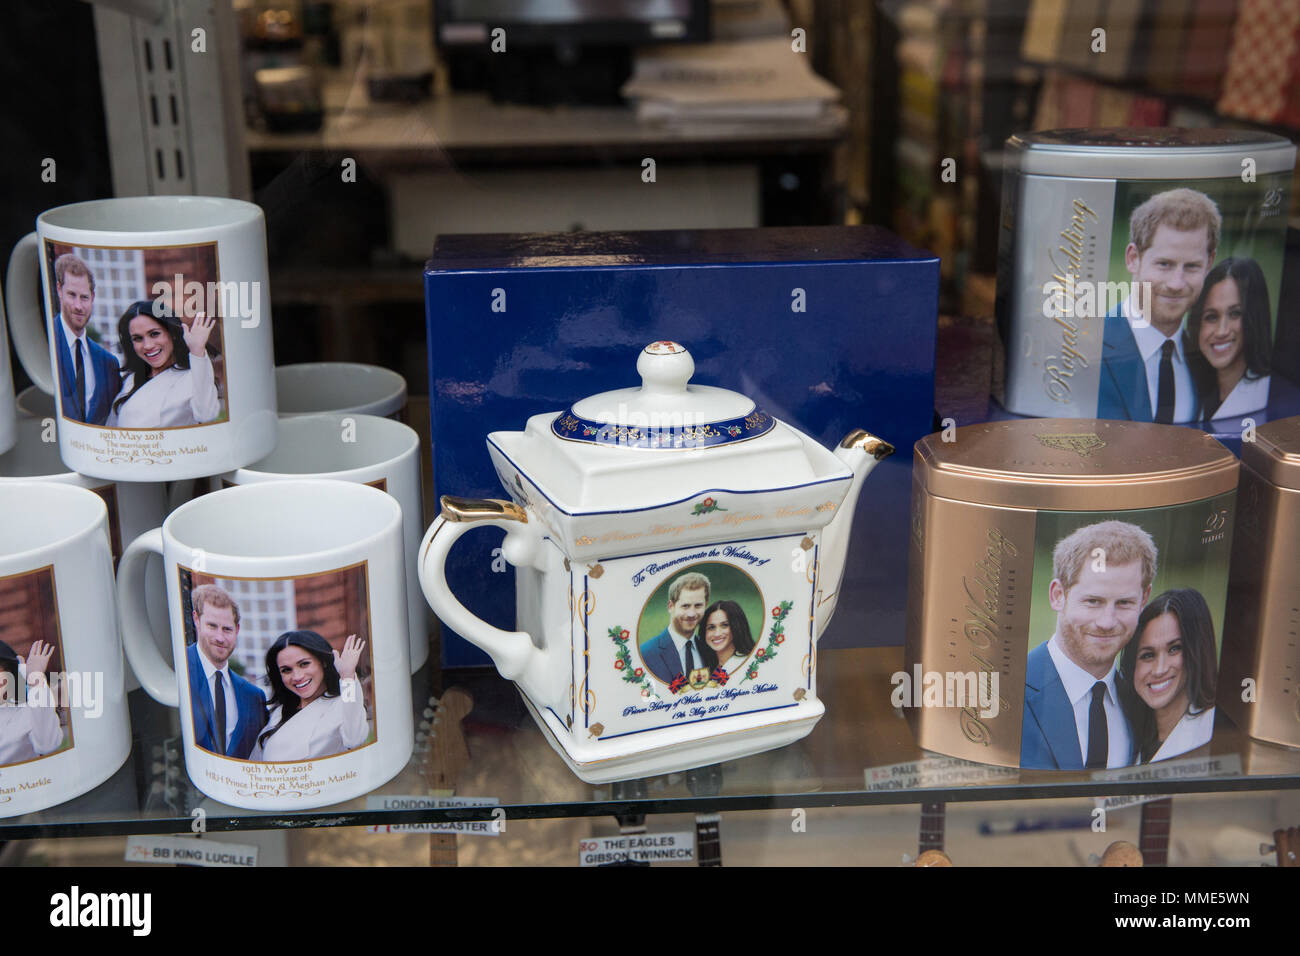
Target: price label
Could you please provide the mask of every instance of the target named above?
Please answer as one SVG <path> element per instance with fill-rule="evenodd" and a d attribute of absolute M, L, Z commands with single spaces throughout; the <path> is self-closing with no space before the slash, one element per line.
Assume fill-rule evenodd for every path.
<path fill-rule="evenodd" d="M 505 829 L 504 810 L 494 810 L 491 820 L 453 821 L 434 823 L 372 825 L 367 827 L 365 832 L 382 834 L 403 833 L 450 834 L 454 833 L 481 836 L 497 836 Z M 367 797 L 367 810 L 420 809 L 431 809 L 453 807 L 498 807 L 499 798 L 487 797 L 419 795 L 405 796 L 378 795 Z"/>
<path fill-rule="evenodd" d="M 258 850 L 257 846 L 226 843 L 212 839 L 177 836 L 128 836 L 124 858 L 126 862 L 176 864 L 211 867 L 252 867 L 257 865 Z"/>
<path fill-rule="evenodd" d="M 649 833 L 611 837 L 595 837 L 582 840 L 579 844 L 580 867 L 597 866 L 631 861 L 648 863 L 693 861 L 695 857 L 695 832 Z"/>

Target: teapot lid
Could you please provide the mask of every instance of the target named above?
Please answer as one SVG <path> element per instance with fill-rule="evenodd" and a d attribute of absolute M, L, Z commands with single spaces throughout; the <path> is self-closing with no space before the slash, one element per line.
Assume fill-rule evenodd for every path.
<path fill-rule="evenodd" d="M 688 384 L 696 366 L 687 348 L 673 341 L 656 341 L 645 347 L 635 364 L 643 384 L 597 394 L 574 403 L 554 419 L 550 427 L 554 435 L 564 440 L 601 446 L 672 451 L 697 450 L 724 446 L 755 439 L 771 431 L 777 422 L 750 399 L 738 393 L 716 387 Z"/>
<path fill-rule="evenodd" d="M 522 432 L 500 431 L 488 434 L 488 446 L 502 483 L 513 495 L 519 491 L 529 502 L 537 500 L 519 484 L 525 478 L 557 511 L 572 516 L 622 513 L 684 502 L 700 494 L 719 491 L 747 497 L 821 485 L 832 508 L 843 498 L 854 475 L 853 469 L 819 442 L 759 409 L 753 400 L 726 389 L 688 384 L 695 365 L 687 349 L 674 342 L 654 342 L 642 351 L 637 362 L 642 386 L 601 393 L 574 403 L 565 410 L 530 416 Z"/>

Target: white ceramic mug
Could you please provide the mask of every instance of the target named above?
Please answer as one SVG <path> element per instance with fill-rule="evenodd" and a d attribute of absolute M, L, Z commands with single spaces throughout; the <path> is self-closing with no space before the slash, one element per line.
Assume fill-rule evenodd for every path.
<path fill-rule="evenodd" d="M 298 479 L 235 486 L 194 499 L 128 546 L 119 567 L 118 588 L 124 647 L 145 691 L 165 705 L 179 707 L 187 772 L 197 789 L 225 804 L 253 809 L 288 810 L 318 807 L 357 797 L 393 778 L 407 763 L 414 744 L 400 507 L 392 497 L 368 486 L 339 481 Z M 152 552 L 164 555 L 173 660 L 185 663 L 174 671 L 157 651 L 143 607 L 145 560 Z"/>
<path fill-rule="evenodd" d="M 0 490 L 0 817 L 19 815 L 59 804 L 93 789 L 113 775 L 129 756 L 131 742 L 104 500 L 88 490 L 56 482 L 14 482 Z"/>
<path fill-rule="evenodd" d="M 8 353 L 8 338 L 6 328 L 7 324 L 2 293 L 0 291 L 0 454 L 11 448 L 16 440 L 14 429 L 17 416 L 17 408 Z"/>
<path fill-rule="evenodd" d="M 6 273 L 14 347 L 30 377 L 43 390 L 57 397 L 60 451 L 65 464 L 79 473 L 112 480 L 168 481 L 216 474 L 257 460 L 273 447 L 276 407 L 264 216 L 257 205 L 232 199 L 183 196 L 151 196 L 99 200 L 54 208 L 39 215 L 35 231 L 18 242 Z"/>
<path fill-rule="evenodd" d="M 16 394 L 15 400 L 17 413 L 19 417 L 49 418 L 56 419 L 58 414 L 54 397 L 42 391 L 38 386 L 31 385 Z"/>
<path fill-rule="evenodd" d="M 422 596 L 414 560 L 424 530 L 419 436 L 410 427 L 386 418 L 360 414 L 323 414 L 280 418 L 276 449 L 259 461 L 213 480 L 216 487 L 307 477 L 325 478 L 371 485 L 393 496 L 401 506 L 403 517 L 403 554 L 406 561 L 406 582 L 409 620 L 411 668 L 413 673 L 425 664 L 428 656 L 429 608 Z"/>
<path fill-rule="evenodd" d="M 407 389 L 405 379 L 395 371 L 372 365 L 338 362 L 319 362 L 277 366 L 275 371 L 280 415 L 284 417 L 328 412 L 355 413 L 392 418 L 406 423 Z"/>
<path fill-rule="evenodd" d="M 0 456 L 0 493 L 16 481 L 44 481 L 73 485 L 92 491 L 102 498 L 107 508 L 110 547 L 115 565 L 126 544 L 142 533 L 161 524 L 169 509 L 164 485 L 150 482 L 111 482 L 88 477 L 69 470 L 60 459 L 53 421 L 25 417 L 17 420 L 17 442 L 10 451 Z M 167 617 L 166 595 L 161 582 L 161 558 L 154 558 L 147 591 L 149 618 L 165 632 Z M 126 690 L 137 690 L 140 685 L 128 667 L 126 674 Z M 162 641 L 159 648 L 170 655 L 170 641 Z"/>

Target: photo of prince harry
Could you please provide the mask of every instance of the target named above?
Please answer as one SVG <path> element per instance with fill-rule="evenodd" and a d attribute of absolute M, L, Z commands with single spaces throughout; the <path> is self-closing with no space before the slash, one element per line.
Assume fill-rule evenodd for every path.
<path fill-rule="evenodd" d="M 1135 752 L 1131 726 L 1121 706 L 1117 683 L 1117 660 L 1132 639 L 1157 570 L 1157 548 L 1150 534 L 1135 524 L 1112 520 L 1081 527 L 1057 543 L 1053 551 L 1053 575 L 1047 596 L 1056 615 L 1056 629 L 1050 639 L 1031 650 L 1027 661 L 1020 761 L 1021 768 L 1076 770 L 1122 767 L 1133 763 Z"/>
<path fill-rule="evenodd" d="M 88 333 L 95 297 L 95 277 L 86 262 L 73 253 L 64 253 L 54 261 L 54 274 L 58 311 L 54 316 L 52 332 L 56 352 L 62 415 L 71 420 L 92 425 L 104 425 L 112 403 L 121 388 L 120 365 L 115 356 L 92 339 Z"/>
<path fill-rule="evenodd" d="M 641 646 L 640 651 L 646 666 L 655 677 L 669 684 L 679 675 L 689 676 L 693 670 L 703 666 L 702 659 L 695 648 L 694 637 L 710 598 L 711 584 L 707 576 L 697 572 L 686 572 L 672 581 L 669 588 L 667 607 L 669 622 L 665 629 Z"/>
<path fill-rule="evenodd" d="M 1131 277 L 1130 295 L 1105 318 L 1097 417 L 1169 424 L 1196 421 L 1201 408 L 1188 356 L 1197 349 L 1184 328 L 1184 317 L 1199 296 L 1218 249 L 1223 219 L 1216 204 L 1203 193 L 1185 187 L 1158 193 L 1140 204 L 1130 216 L 1129 242 L 1125 250 L 1125 265 Z"/>

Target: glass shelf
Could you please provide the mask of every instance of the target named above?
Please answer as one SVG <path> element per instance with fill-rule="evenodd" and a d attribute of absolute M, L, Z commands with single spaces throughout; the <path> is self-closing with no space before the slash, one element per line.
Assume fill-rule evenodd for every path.
<path fill-rule="evenodd" d="M 1250 741 L 1221 716 L 1211 745 L 1176 760 L 1120 771 L 1082 772 L 1016 771 L 943 758 L 917 749 L 905 719 L 889 705 L 890 675 L 901 668 L 902 648 L 825 650 L 820 660 L 819 692 L 828 712 L 808 737 L 780 749 L 704 769 L 597 787 L 576 779 L 525 711 L 514 685 L 487 671 L 452 671 L 449 682 L 474 696 L 474 708 L 462 725 L 470 757 L 455 779 L 456 795 L 494 799 L 509 819 L 549 818 L 816 807 L 1273 790 L 1300 788 L 1300 751 Z M 87 795 L 42 812 L 0 820 L 0 840 L 46 837 L 191 832 L 200 808 L 208 832 L 331 826 L 397 825 L 492 819 L 492 807 L 373 809 L 375 796 L 444 796 L 450 789 L 430 786 L 430 736 L 424 735 L 404 772 L 366 797 L 326 808 L 296 812 L 261 812 L 228 807 L 206 798 L 188 782 L 181 759 L 174 713 L 135 693 L 132 720 L 139 732 L 130 761 L 110 780 Z M 413 677 L 419 720 L 429 723 L 432 667 Z M 439 720 L 434 735 L 448 732 Z"/>

